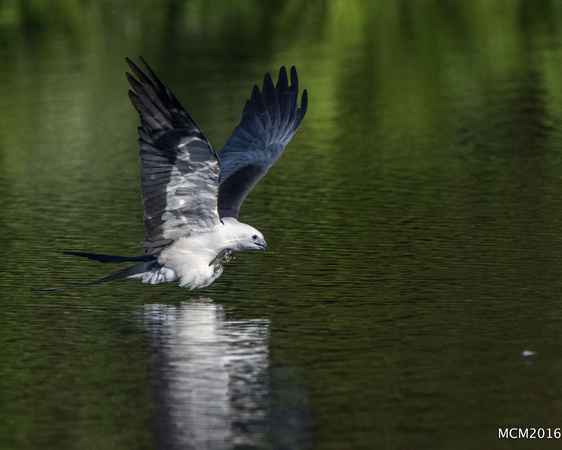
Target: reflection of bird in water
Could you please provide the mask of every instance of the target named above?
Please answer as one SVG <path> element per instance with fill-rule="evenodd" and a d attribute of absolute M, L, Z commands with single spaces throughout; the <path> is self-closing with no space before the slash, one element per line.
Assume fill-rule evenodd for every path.
<path fill-rule="evenodd" d="M 268 319 L 234 319 L 228 315 L 223 306 L 208 299 L 201 298 L 195 301 L 182 302 L 178 305 L 146 304 L 140 310 L 143 316 L 138 316 L 151 339 L 151 358 L 155 406 L 154 416 L 159 448 L 165 449 L 246 448 L 268 448 L 267 443 L 272 437 L 271 423 L 272 415 L 269 357 L 269 343 L 270 325 Z M 302 419 L 293 413 L 290 419 L 300 425 Z M 283 427 L 283 423 L 275 425 Z"/>
<path fill-rule="evenodd" d="M 284 67 L 280 69 L 278 80 L 274 87 L 270 74 L 266 74 L 261 92 L 256 85 L 244 108 L 241 121 L 217 156 L 202 132 L 170 91 L 160 81 L 141 57 L 141 63 L 146 74 L 127 58 L 128 63 L 138 80 L 127 72 L 127 77 L 134 90 L 129 92 L 132 103 L 140 115 L 141 125 L 138 129 L 141 161 L 141 183 L 146 236 L 140 246 L 146 249 L 147 255 L 124 257 L 78 252 L 67 253 L 103 262 L 139 262 L 106 278 L 72 287 L 95 284 L 122 278 L 139 278 L 145 283 L 155 284 L 179 279 L 180 286 L 192 289 L 208 286 L 222 274 L 224 264 L 232 260 L 236 251 L 266 248 L 266 241 L 258 230 L 237 220 L 240 208 L 246 196 L 277 160 L 301 123 L 307 109 L 307 91 L 303 91 L 300 108 L 298 108 L 298 79 L 294 66 L 290 70 L 291 85 Z"/>

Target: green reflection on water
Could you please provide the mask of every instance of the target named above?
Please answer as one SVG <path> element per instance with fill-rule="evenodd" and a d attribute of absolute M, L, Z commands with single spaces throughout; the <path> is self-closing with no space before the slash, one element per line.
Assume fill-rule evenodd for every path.
<path fill-rule="evenodd" d="M 29 295 L 2 301 L 2 327 L 0 334 L 2 369 L 0 397 L 3 406 L 0 418 L 0 448 L 154 448 L 151 427 L 151 410 L 152 394 L 146 388 L 150 380 L 149 368 L 146 359 L 146 336 L 131 324 L 129 311 L 119 309 L 102 297 L 97 297 L 96 306 L 80 304 L 83 298 L 76 296 L 52 299 L 33 298 Z"/>
<path fill-rule="evenodd" d="M 244 100 L 266 71 L 294 63 L 310 96 L 310 111 L 285 155 L 251 195 L 242 209 L 242 219 L 263 231 L 270 245 L 270 253 L 240 255 L 206 294 L 241 318 L 270 318 L 272 371 L 296 367 L 302 411 L 308 411 L 312 441 L 323 448 L 379 444 L 387 448 L 440 443 L 453 448 L 495 447 L 498 426 L 557 426 L 553 418 L 560 417 L 560 259 L 562 58 L 561 1 L 503 1 L 319 2 L 144 2 L 139 6 L 126 2 L 4 2 L 0 7 L 1 108 L 0 113 L 0 216 L 6 257 L 2 262 L 2 370 L 0 447 L 19 448 L 125 447 L 151 448 L 153 441 L 149 424 L 152 408 L 148 351 L 129 314 L 135 305 L 178 301 L 189 296 L 174 285 L 149 287 L 127 282 L 58 294 L 28 293 L 29 287 L 76 283 L 108 274 L 112 269 L 59 256 L 62 250 L 76 250 L 131 254 L 143 236 L 135 140 L 137 121 L 126 95 L 124 56 L 144 55 L 181 100 L 218 150 L 238 121 Z M 519 354 L 525 349 L 537 350 L 537 358 L 524 360 Z"/>

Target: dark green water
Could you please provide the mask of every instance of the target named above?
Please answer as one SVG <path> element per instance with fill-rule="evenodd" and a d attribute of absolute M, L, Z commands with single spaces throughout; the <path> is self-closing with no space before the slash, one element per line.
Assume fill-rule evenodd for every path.
<path fill-rule="evenodd" d="M 0 449 L 304 448 L 503 448 L 556 447 L 560 442 L 498 439 L 498 428 L 562 427 L 562 1 L 310 1 L 279 2 L 139 2 L 8 2 L 0 4 L 0 223 L 4 256 L 0 268 Z M 217 282 L 205 290 L 190 293 L 174 284 L 149 286 L 131 280 L 61 292 L 30 292 L 30 288 L 73 284 L 105 276 L 113 269 L 60 254 L 68 250 L 141 255 L 138 244 L 143 237 L 136 132 L 138 118 L 128 100 L 124 57 L 143 55 L 192 115 L 217 150 L 238 122 L 252 85 L 283 65 L 296 65 L 310 99 L 308 115 L 281 159 L 245 201 L 240 218 L 265 233 L 269 251 L 240 253 Z"/>

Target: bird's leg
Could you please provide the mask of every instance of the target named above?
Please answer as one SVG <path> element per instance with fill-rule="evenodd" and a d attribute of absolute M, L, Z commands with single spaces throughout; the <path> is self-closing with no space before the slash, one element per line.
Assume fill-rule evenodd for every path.
<path fill-rule="evenodd" d="M 209 265 L 213 265 L 215 263 L 227 263 L 231 261 L 235 258 L 235 252 L 231 249 L 226 249 L 222 251 L 221 251 Z"/>

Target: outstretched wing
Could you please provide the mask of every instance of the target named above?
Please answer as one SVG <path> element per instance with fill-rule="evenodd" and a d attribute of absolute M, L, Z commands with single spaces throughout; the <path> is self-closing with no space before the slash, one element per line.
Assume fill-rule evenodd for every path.
<path fill-rule="evenodd" d="M 156 254 L 170 243 L 193 232 L 202 231 L 221 222 L 216 208 L 219 186 L 220 165 L 216 154 L 199 128 L 170 91 L 161 82 L 141 57 L 140 62 L 148 76 L 131 61 L 127 57 L 127 62 L 138 80 L 128 73 L 127 78 L 135 92 L 129 91 L 129 96 L 141 119 L 141 125 L 138 129 L 141 161 L 141 185 L 146 236 L 140 246 L 146 248 L 149 254 Z"/>
<path fill-rule="evenodd" d="M 280 69 L 278 81 L 275 87 L 269 74 L 265 76 L 261 93 L 255 85 L 250 100 L 246 102 L 241 121 L 219 153 L 220 162 L 222 170 L 218 202 L 219 216 L 237 218 L 242 203 L 250 191 L 280 157 L 285 147 L 297 130 L 306 112 L 308 99 L 306 90 L 303 91 L 300 108 L 298 108 L 298 78 L 294 65 L 291 69 L 291 85 L 289 85 L 285 66 Z"/>

